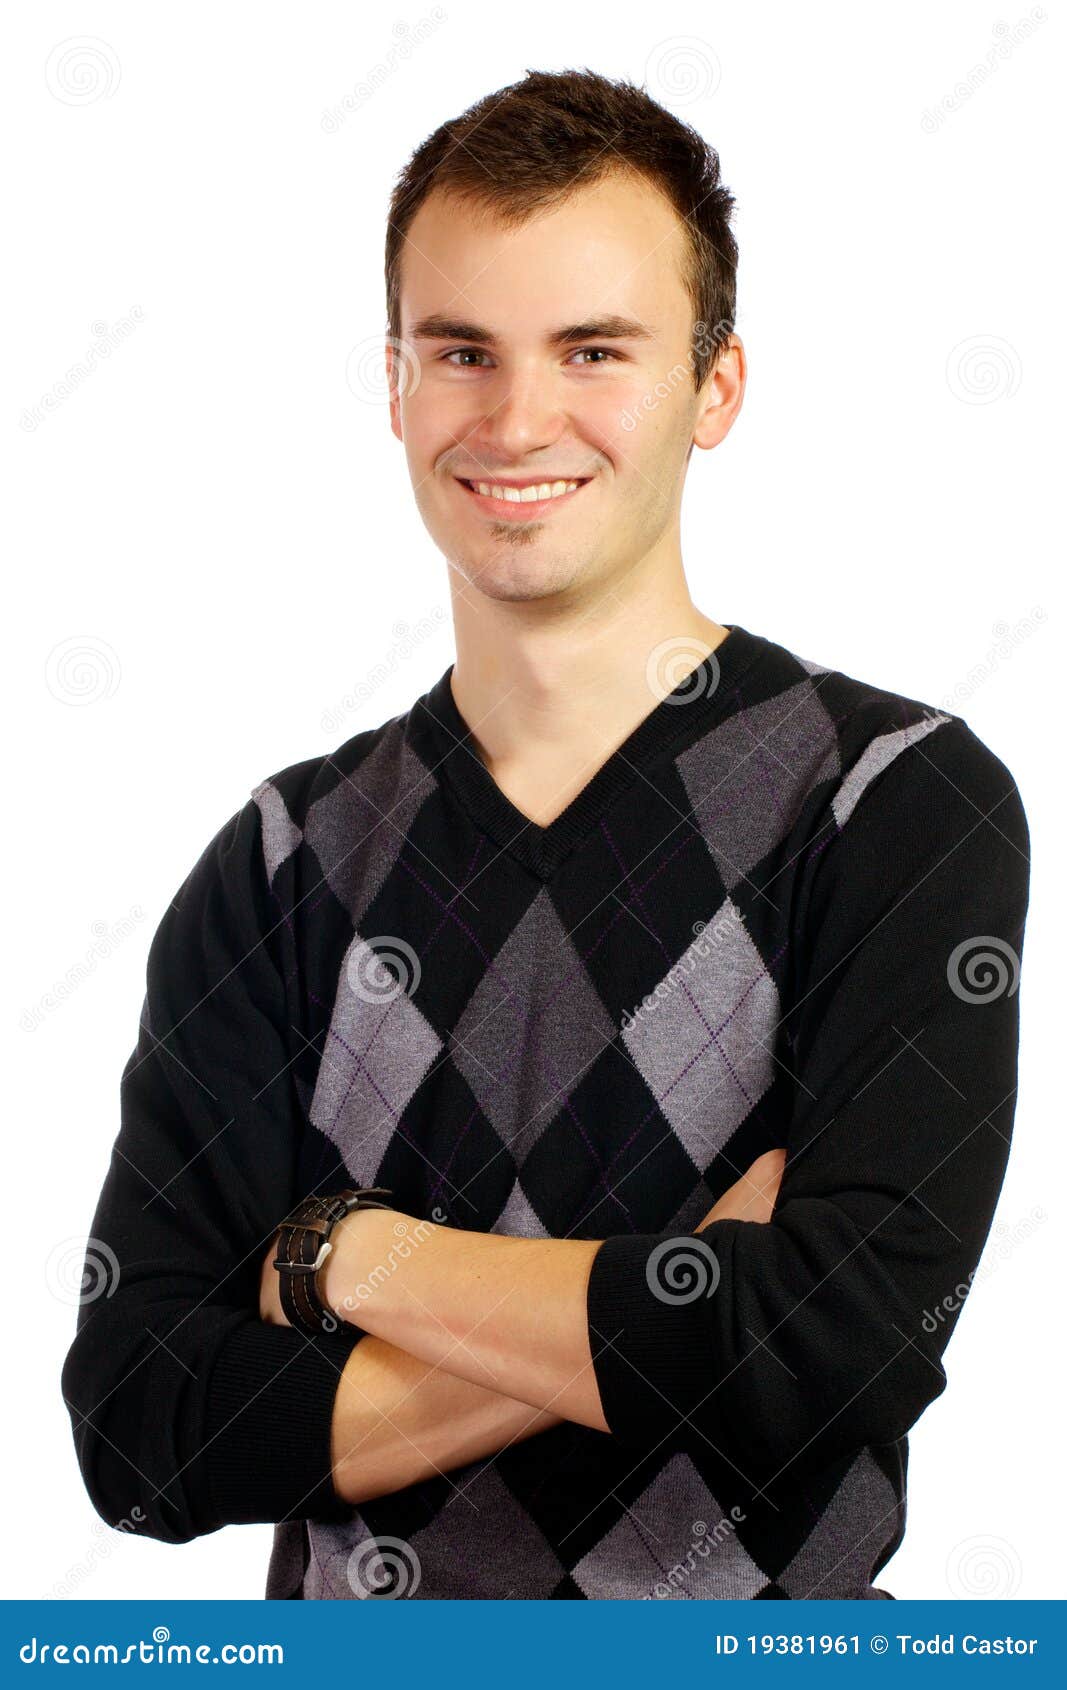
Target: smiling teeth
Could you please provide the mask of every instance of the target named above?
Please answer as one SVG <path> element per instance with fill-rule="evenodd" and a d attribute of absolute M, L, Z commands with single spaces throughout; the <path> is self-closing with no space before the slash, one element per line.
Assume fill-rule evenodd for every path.
<path fill-rule="evenodd" d="M 472 482 L 479 494 L 515 502 L 532 502 L 556 497 L 576 489 L 581 484 L 577 481 L 558 481 L 551 484 L 546 483 L 521 489 L 504 484 L 494 484 L 479 482 Z"/>

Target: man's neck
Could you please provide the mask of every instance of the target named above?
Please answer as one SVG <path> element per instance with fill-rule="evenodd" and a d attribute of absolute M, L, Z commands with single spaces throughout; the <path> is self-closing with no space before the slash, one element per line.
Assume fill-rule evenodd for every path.
<path fill-rule="evenodd" d="M 524 616 L 530 606 L 480 601 L 476 608 L 461 600 L 456 609 L 456 659 L 451 690 L 461 715 L 473 731 L 477 751 L 499 786 L 531 820 L 547 826 L 667 693 L 727 637 L 728 629 L 701 613 L 692 602 L 683 578 L 675 591 L 623 602 L 614 596 L 594 613 L 587 609 L 550 618 Z"/>

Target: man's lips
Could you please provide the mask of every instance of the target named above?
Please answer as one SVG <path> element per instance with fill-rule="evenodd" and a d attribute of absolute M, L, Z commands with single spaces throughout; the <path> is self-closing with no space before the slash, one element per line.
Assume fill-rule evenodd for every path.
<path fill-rule="evenodd" d="M 517 500 L 494 496 L 478 492 L 473 480 L 455 477 L 457 483 L 487 514 L 507 520 L 524 521 L 541 516 L 554 508 L 566 505 L 580 493 L 591 477 L 558 477 L 550 478 L 542 476 L 537 478 L 515 479 L 508 478 L 505 484 L 521 489 L 532 486 L 553 485 L 559 481 L 577 481 L 579 486 L 550 498 Z M 482 485 L 502 485 L 478 476 L 477 481 Z"/>

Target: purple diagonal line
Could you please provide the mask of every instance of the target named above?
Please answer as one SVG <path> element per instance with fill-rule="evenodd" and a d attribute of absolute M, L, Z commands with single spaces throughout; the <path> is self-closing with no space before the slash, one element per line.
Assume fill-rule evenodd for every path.
<path fill-rule="evenodd" d="M 353 1061 L 353 1075 L 329 1125 L 328 1132 L 332 1134 L 338 1119 L 350 1096 L 358 1075 L 362 1073 L 377 1096 L 386 1112 L 398 1123 L 399 1119 L 397 1112 L 382 1093 L 364 1059 L 388 1014 L 388 1009 L 361 1055 L 338 1031 L 331 1027 L 328 1034 L 328 1041 L 337 1042 Z M 323 1008 L 329 1007 L 315 993 L 309 992 L 310 999 Z M 330 1060 L 328 1053 L 324 1051 L 321 1061 Z"/>

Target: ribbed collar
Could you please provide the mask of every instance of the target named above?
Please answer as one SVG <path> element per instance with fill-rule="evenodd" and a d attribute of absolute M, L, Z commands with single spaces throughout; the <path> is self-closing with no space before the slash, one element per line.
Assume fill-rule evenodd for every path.
<path fill-rule="evenodd" d="M 536 875 L 546 880 L 574 847 L 606 813 L 615 799 L 674 742 L 695 741 L 717 720 L 728 716 L 741 706 L 736 683 L 767 649 L 769 641 L 737 624 L 725 624 L 730 634 L 668 695 L 659 701 L 551 824 L 542 827 L 525 816 L 499 788 L 478 753 L 472 731 L 460 713 L 451 690 L 452 664 L 411 709 L 408 729 L 415 750 L 439 780 L 444 781 L 475 823 L 501 847 L 527 866 Z"/>

